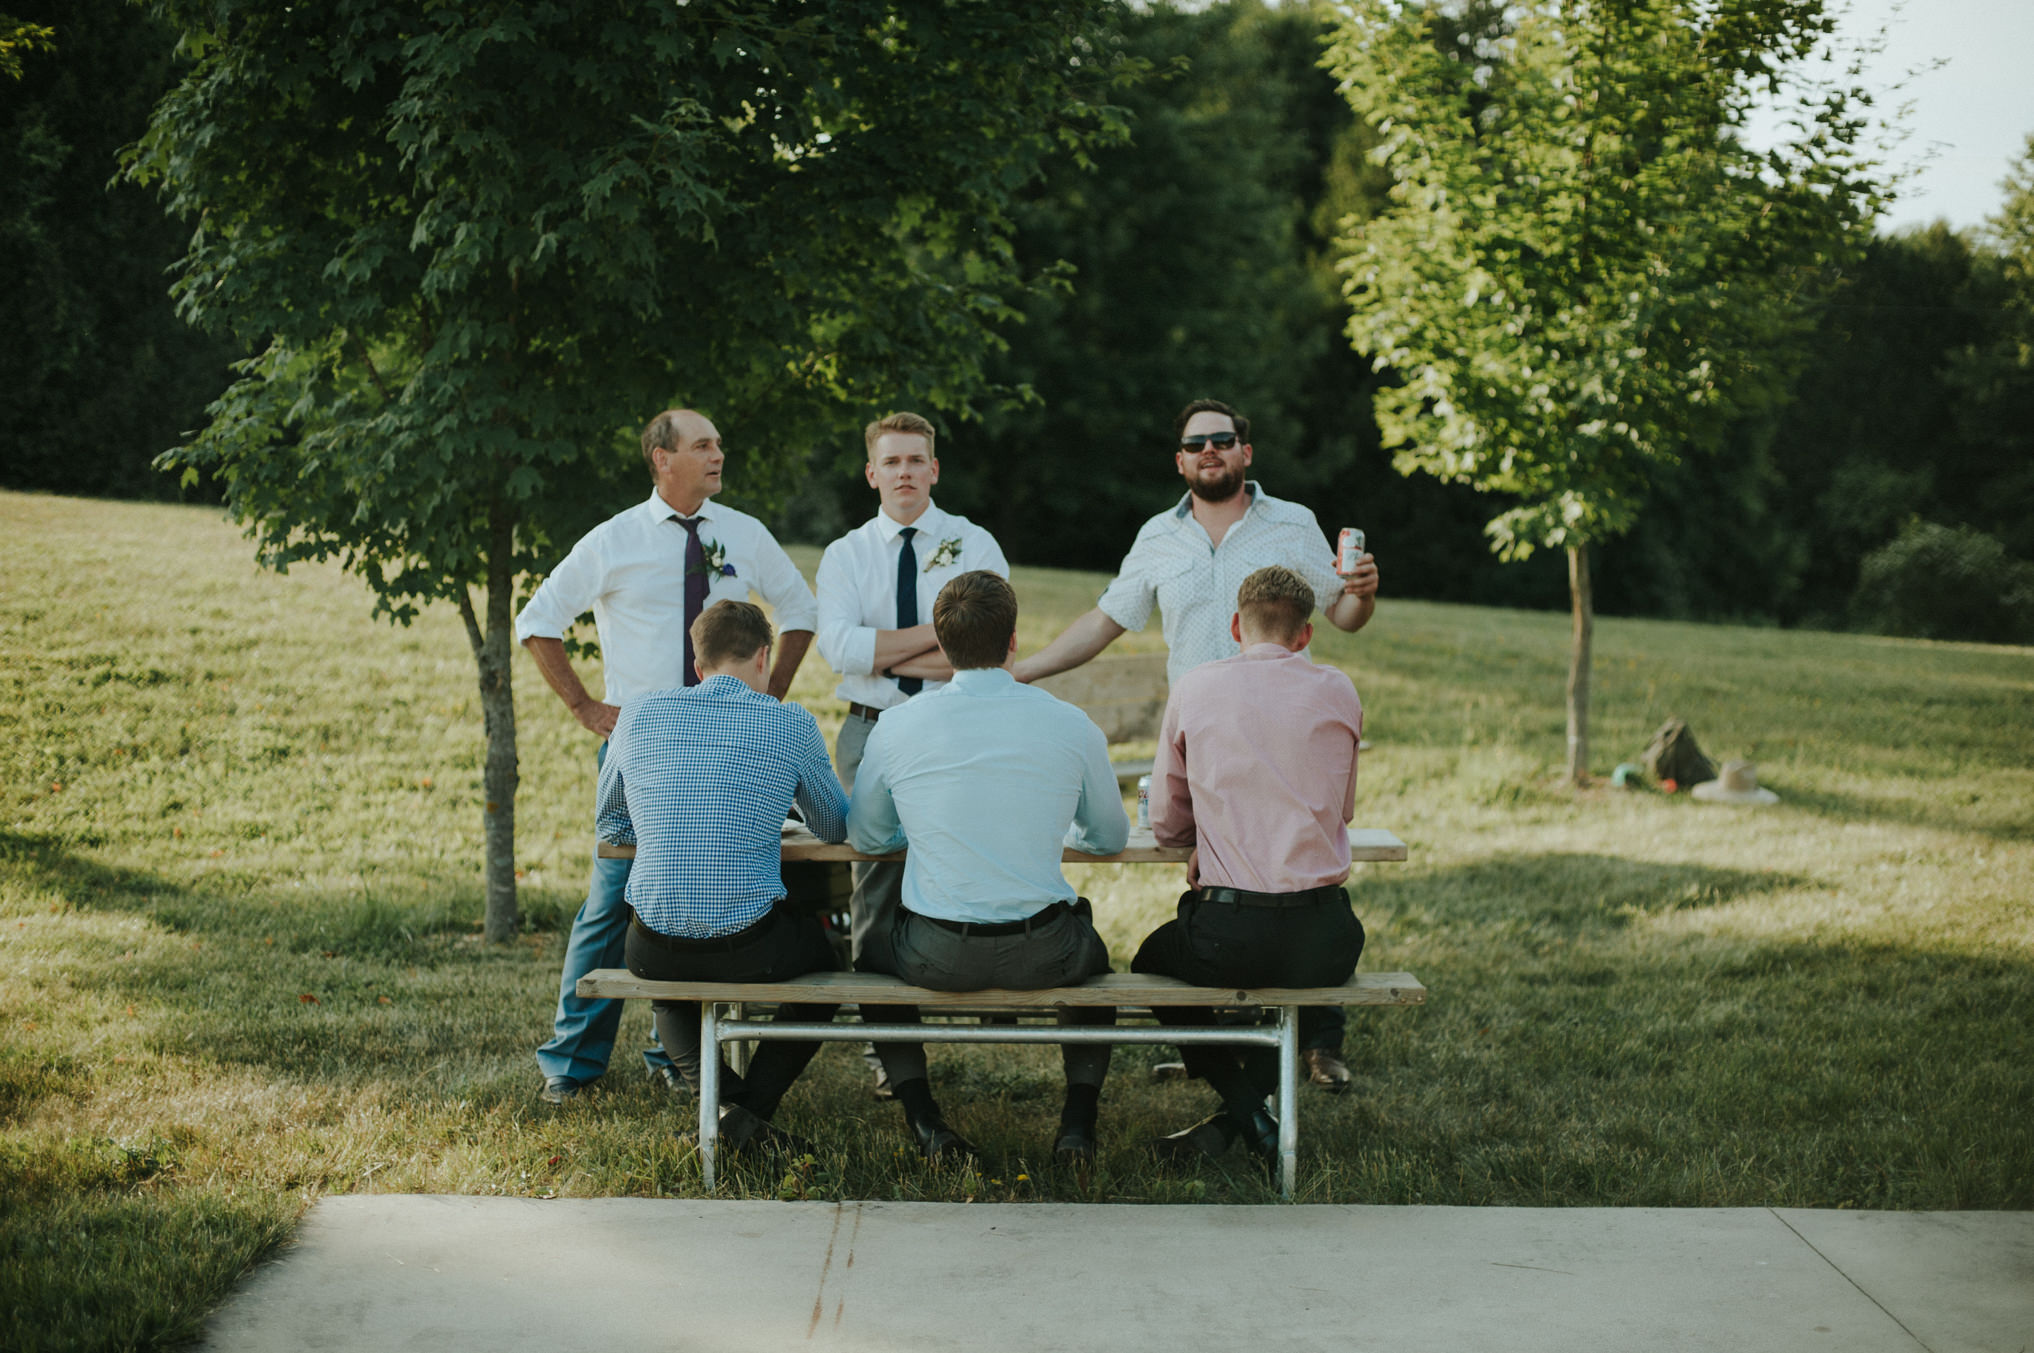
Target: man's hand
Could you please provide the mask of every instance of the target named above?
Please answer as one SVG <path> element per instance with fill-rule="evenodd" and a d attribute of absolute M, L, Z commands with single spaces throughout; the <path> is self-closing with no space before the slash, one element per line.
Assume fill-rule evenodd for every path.
<path fill-rule="evenodd" d="M 1360 557 L 1354 572 L 1342 576 L 1342 591 L 1324 611 L 1325 618 L 1338 629 L 1348 633 L 1361 629 L 1371 618 L 1379 585 L 1379 575 L 1374 556 L 1366 553 Z"/>
<path fill-rule="evenodd" d="M 1359 559 L 1355 572 L 1343 577 L 1343 595 L 1361 598 L 1374 598 L 1378 591 L 1379 575 L 1374 556 L 1365 552 Z"/>
<path fill-rule="evenodd" d="M 584 687 L 566 655 L 560 638 L 533 635 L 522 642 L 548 684 L 583 727 L 604 739 L 611 733 L 619 713 L 618 706 L 594 700 Z"/>
<path fill-rule="evenodd" d="M 1190 852 L 1186 867 L 1187 886 L 1191 889 L 1198 889 L 1200 885 L 1199 873 L 1198 850 L 1197 845 Z"/>
<path fill-rule="evenodd" d="M 572 714 L 588 730 L 603 738 L 611 734 L 620 712 L 618 706 L 593 700 L 589 697 L 583 704 L 573 707 Z"/>

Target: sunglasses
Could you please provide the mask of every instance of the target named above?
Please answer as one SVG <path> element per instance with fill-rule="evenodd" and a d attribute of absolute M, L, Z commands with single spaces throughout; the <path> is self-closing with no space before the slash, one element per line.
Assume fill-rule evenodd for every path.
<path fill-rule="evenodd" d="M 1238 437 L 1235 432 L 1220 432 L 1216 433 L 1188 435 L 1181 438 L 1180 447 L 1181 451 L 1190 453 L 1200 451 L 1205 444 L 1215 450 L 1224 451 L 1231 449 L 1237 445 Z"/>

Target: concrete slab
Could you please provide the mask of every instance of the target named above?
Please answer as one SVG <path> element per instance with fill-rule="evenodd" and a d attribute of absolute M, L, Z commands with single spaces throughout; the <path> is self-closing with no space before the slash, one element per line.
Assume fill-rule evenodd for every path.
<path fill-rule="evenodd" d="M 1934 1353 L 2023 1353 L 2034 1348 L 2034 1214 L 1963 1212 L 1915 1214 L 1784 1209 L 1775 1214 Z"/>
<path fill-rule="evenodd" d="M 798 1346 L 877 1350 L 1046 1350 L 1105 1347 L 1115 1353 L 1298 1349 L 1713 1350 L 1851 1352 L 2026 1348 L 2034 1322 L 2034 1288 L 2025 1281 L 2034 1214 L 1846 1214 L 1727 1210 L 1033 1206 L 342 1196 L 314 1206 L 293 1249 L 255 1273 L 213 1319 L 205 1346 L 219 1353 L 281 1349 L 694 1349 L 728 1353 Z"/>

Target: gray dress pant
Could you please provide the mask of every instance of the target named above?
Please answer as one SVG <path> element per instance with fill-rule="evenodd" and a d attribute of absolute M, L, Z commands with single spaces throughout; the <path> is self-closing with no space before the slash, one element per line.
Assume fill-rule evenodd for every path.
<path fill-rule="evenodd" d="M 852 865 L 854 886 L 851 904 L 851 953 L 855 969 L 868 970 L 862 962 L 865 953 L 884 948 L 901 904 L 901 885 L 905 866 L 897 862 L 857 862 Z M 868 738 L 876 724 L 851 713 L 845 717 L 836 743 L 835 758 L 840 780 L 851 794 Z"/>
<path fill-rule="evenodd" d="M 1032 990 L 1076 984 L 1111 970 L 1106 945 L 1095 932 L 1087 899 L 1059 906 L 1018 934 L 968 935 L 901 908 L 892 933 L 886 970 L 915 985 L 937 990 L 963 992 L 994 988 Z M 1104 1043 L 1062 1044 L 1063 1062 L 1067 1084 L 1102 1085 L 1113 1048 Z M 876 1046 L 892 1085 L 927 1076 L 927 1066 L 922 1043 L 881 1043 Z M 1116 1021 L 1114 1008 L 1073 1007 L 1060 1011 L 1061 1024 L 1107 1025 Z M 863 1016 L 888 1022 L 917 1023 L 915 1007 L 865 1008 Z"/>

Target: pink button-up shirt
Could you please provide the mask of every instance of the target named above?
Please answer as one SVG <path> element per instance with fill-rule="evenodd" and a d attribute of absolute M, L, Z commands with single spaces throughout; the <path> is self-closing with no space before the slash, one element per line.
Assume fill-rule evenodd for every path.
<path fill-rule="evenodd" d="M 1347 674 L 1271 643 L 1247 647 L 1239 656 L 1194 667 L 1174 685 L 1165 711 L 1152 776 L 1150 811 L 1155 838 L 1168 846 L 1198 846 L 1201 884 L 1275 893 L 1294 892 L 1341 882 L 1351 870 L 1347 823 L 1352 813 L 1362 721 L 1362 705 Z"/>

